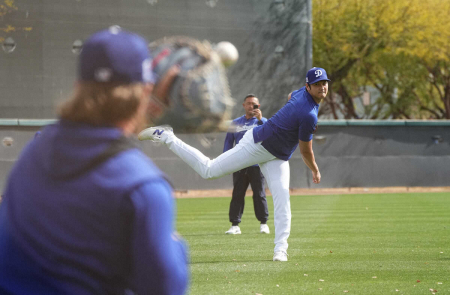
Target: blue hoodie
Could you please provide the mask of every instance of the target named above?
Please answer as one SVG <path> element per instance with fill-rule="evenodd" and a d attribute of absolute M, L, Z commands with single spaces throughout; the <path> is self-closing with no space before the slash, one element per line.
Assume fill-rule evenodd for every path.
<path fill-rule="evenodd" d="M 117 128 L 99 128 L 60 120 L 57 124 L 46 127 L 40 136 L 27 145 L 10 173 L 0 210 L 0 294 L 159 294 L 182 294 L 186 291 L 188 280 L 187 254 L 184 242 L 173 235 L 174 202 L 171 188 L 162 173 L 143 152 L 134 147 L 120 152 L 105 161 L 92 165 L 122 134 Z"/>

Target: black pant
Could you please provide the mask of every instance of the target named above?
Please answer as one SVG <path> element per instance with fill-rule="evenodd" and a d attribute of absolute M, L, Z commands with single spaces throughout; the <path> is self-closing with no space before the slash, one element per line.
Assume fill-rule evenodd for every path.
<path fill-rule="evenodd" d="M 252 166 L 233 173 L 233 185 L 234 185 L 231 202 L 230 201 L 229 218 L 230 222 L 234 225 L 239 224 L 244 210 L 245 200 L 245 195 L 249 184 L 250 184 L 253 192 L 253 204 L 256 218 L 262 223 L 266 223 L 269 215 L 268 210 L 265 191 L 265 179 L 258 166 Z"/>

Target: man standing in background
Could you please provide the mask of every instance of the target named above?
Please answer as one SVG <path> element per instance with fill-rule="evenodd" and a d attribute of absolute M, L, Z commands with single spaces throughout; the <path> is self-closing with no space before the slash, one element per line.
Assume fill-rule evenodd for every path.
<path fill-rule="evenodd" d="M 270 234 L 270 232 L 267 221 L 269 217 L 265 191 L 265 179 L 260 169 L 259 165 L 254 165 L 233 173 L 233 188 L 232 197 L 229 210 L 229 219 L 232 224 L 231 228 L 224 233 L 229 234 L 242 234 L 239 226 L 244 209 L 245 203 L 245 194 L 250 183 L 253 193 L 253 203 L 256 218 L 260 221 L 260 233 Z M 259 99 L 253 94 L 248 94 L 244 99 L 243 106 L 246 114 L 232 121 L 230 130 L 227 134 L 225 139 L 223 152 L 230 150 L 235 144 L 237 145 L 247 131 L 265 123 L 267 119 L 263 117 L 260 108 Z"/>

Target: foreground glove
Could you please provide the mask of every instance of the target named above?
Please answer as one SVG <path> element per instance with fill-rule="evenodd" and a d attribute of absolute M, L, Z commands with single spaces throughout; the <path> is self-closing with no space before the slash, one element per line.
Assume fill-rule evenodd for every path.
<path fill-rule="evenodd" d="M 210 43 L 206 41 L 200 41 L 186 37 L 171 37 L 158 40 L 149 45 L 153 58 L 153 70 L 157 77 L 155 88 L 174 67 L 178 67 L 179 71 L 169 86 L 168 94 L 166 98 L 156 97 L 163 109 L 162 114 L 159 118 L 152 120 L 152 124 L 158 125 L 165 124 L 171 125 L 175 132 L 182 133 L 201 133 L 227 130 L 227 124 L 231 118 L 232 109 L 234 102 L 230 95 L 229 86 L 224 67 L 219 56 L 213 49 Z"/>

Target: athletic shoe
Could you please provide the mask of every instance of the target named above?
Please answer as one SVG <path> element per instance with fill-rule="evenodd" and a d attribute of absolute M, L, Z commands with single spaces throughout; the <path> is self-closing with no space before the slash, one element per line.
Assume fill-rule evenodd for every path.
<path fill-rule="evenodd" d="M 241 230 L 240 230 L 239 226 L 231 226 L 231 227 L 228 231 L 224 232 L 227 234 L 231 234 L 235 235 L 237 234 L 241 234 Z"/>
<path fill-rule="evenodd" d="M 169 135 L 173 134 L 173 130 L 170 126 L 166 125 L 162 125 L 164 126 L 158 126 L 152 127 L 145 129 L 138 134 L 138 139 L 142 141 L 145 140 L 150 140 L 154 142 L 160 142 L 165 143 L 166 140 Z"/>
<path fill-rule="evenodd" d="M 289 260 L 287 258 L 288 254 L 286 252 L 282 251 L 279 251 L 275 252 L 273 257 L 273 261 L 285 261 Z"/>
<path fill-rule="evenodd" d="M 267 234 L 271 233 L 270 232 L 269 228 L 267 224 L 261 224 L 260 227 L 260 233 Z"/>

